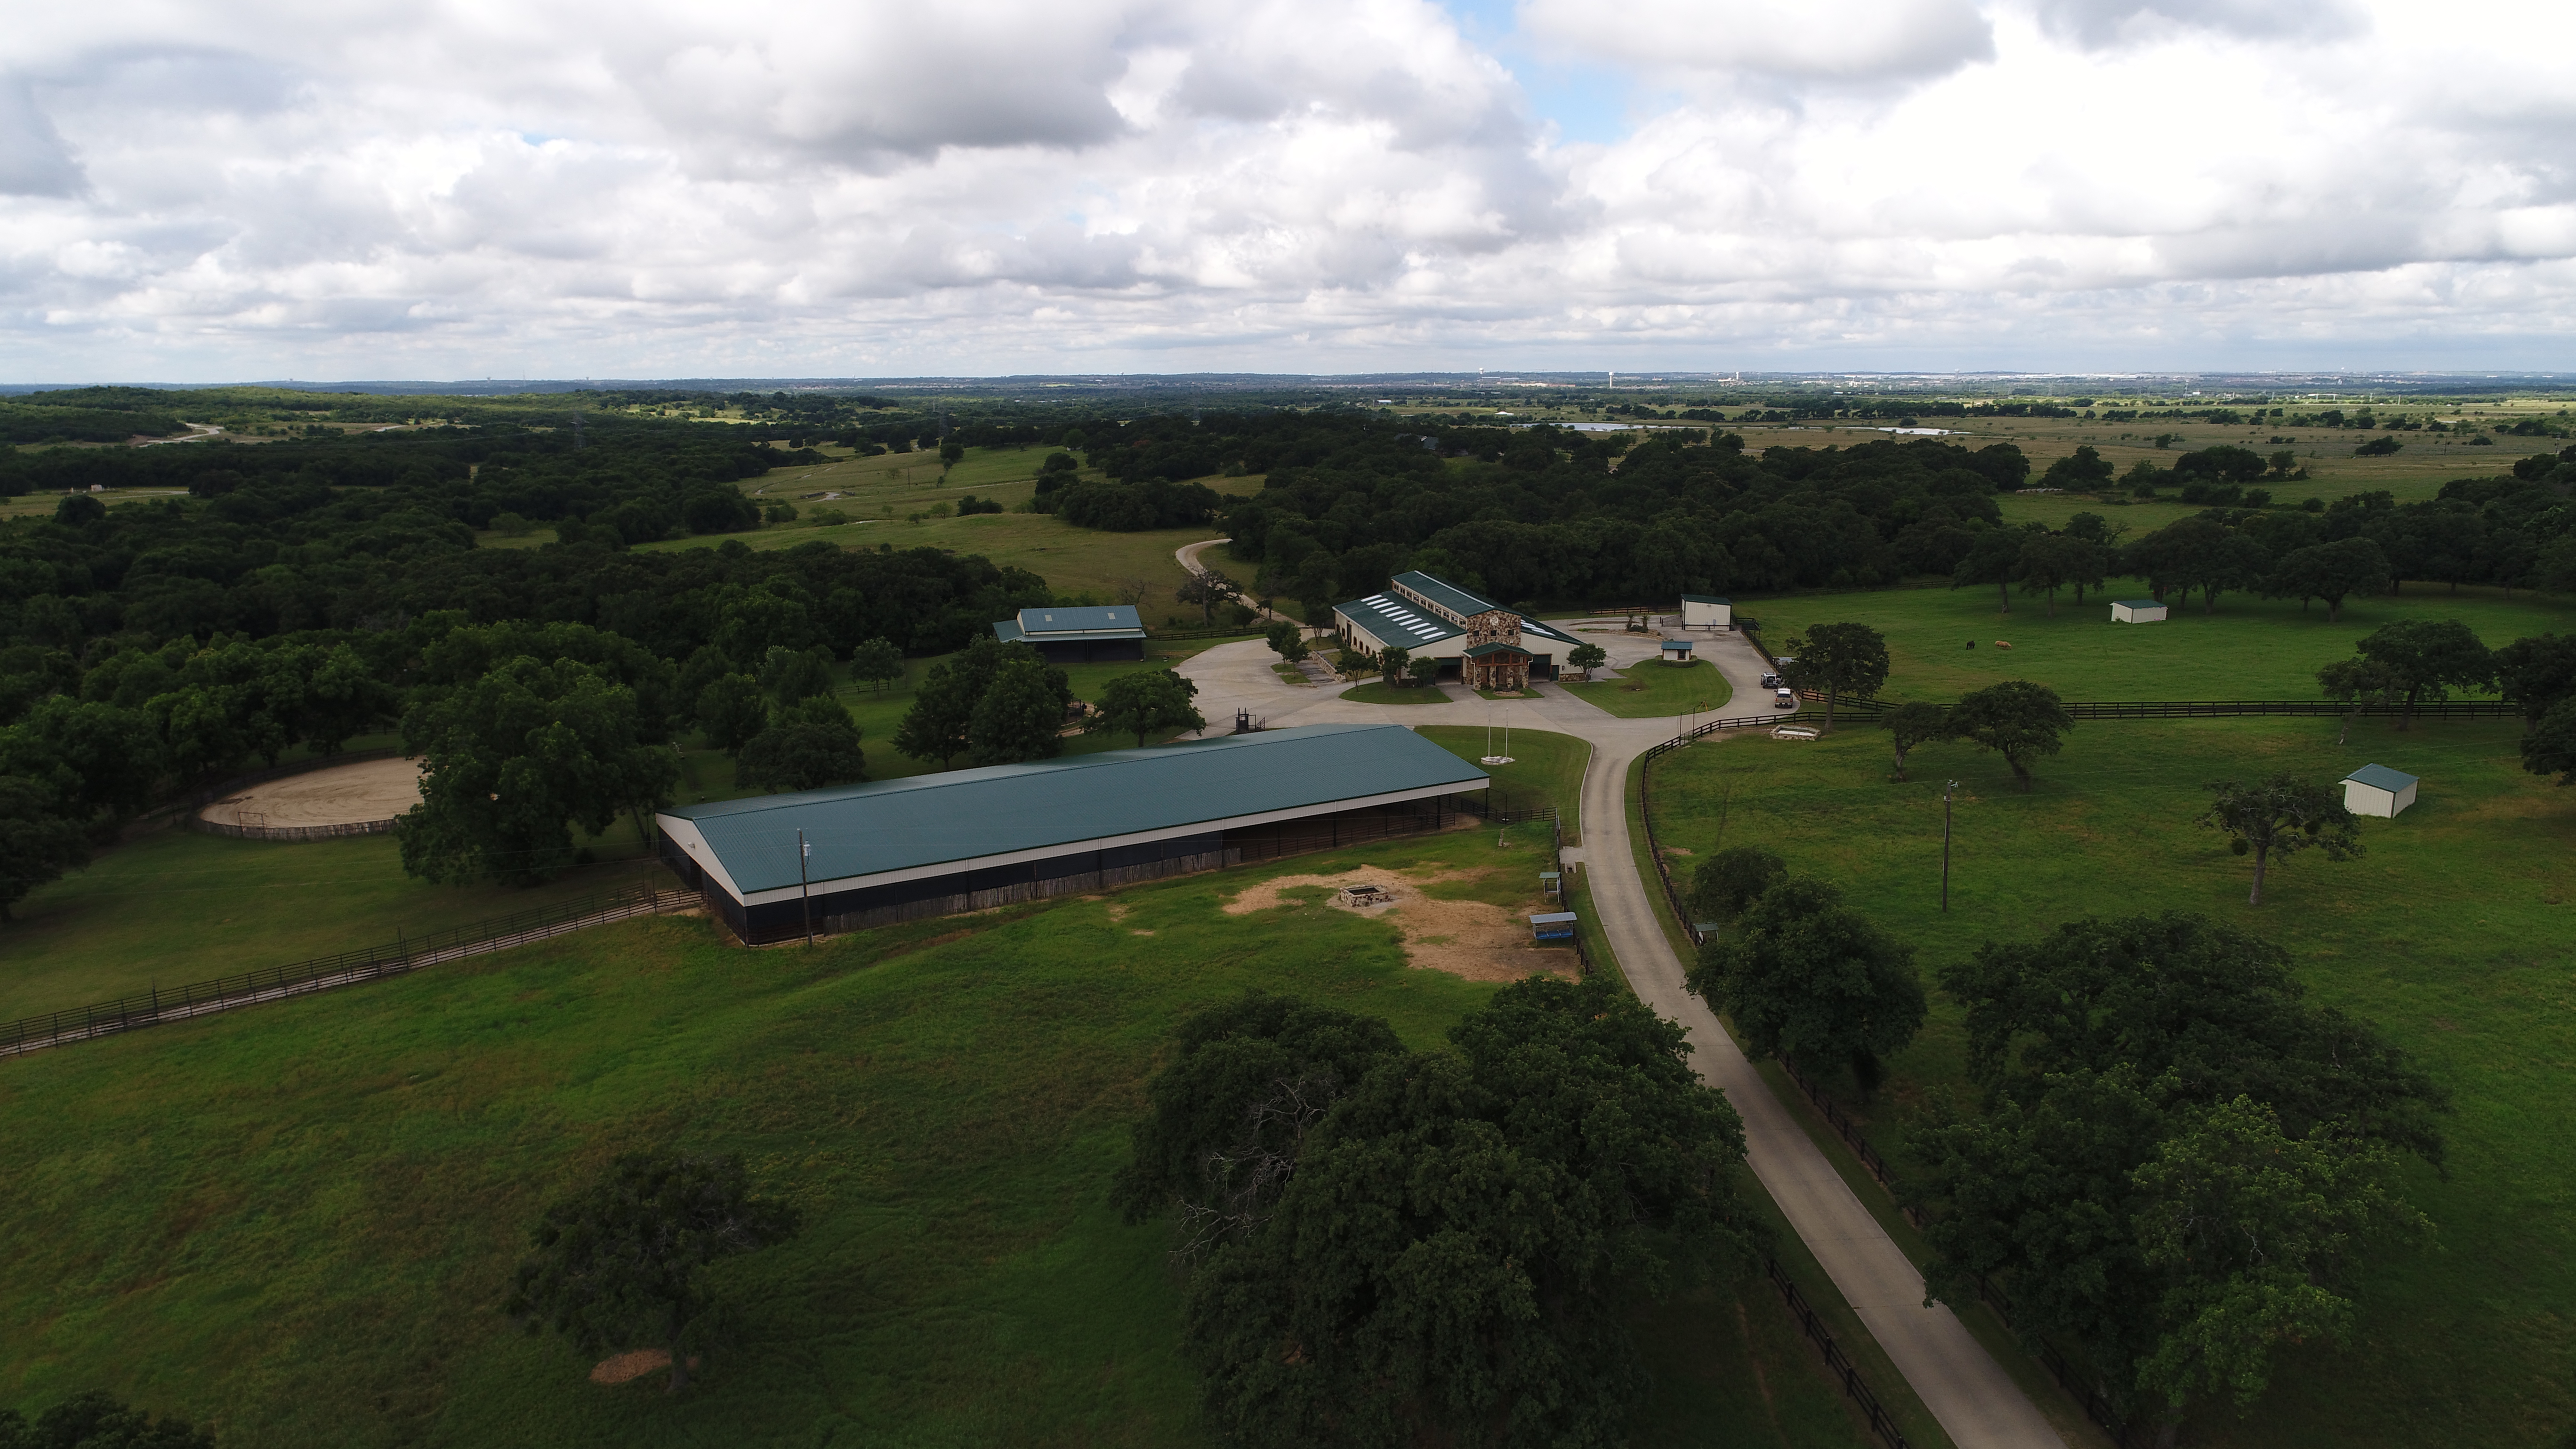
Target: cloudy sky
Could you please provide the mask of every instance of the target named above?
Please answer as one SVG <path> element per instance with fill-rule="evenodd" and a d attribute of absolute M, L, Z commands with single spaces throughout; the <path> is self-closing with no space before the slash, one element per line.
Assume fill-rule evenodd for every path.
<path fill-rule="evenodd" d="M 1625 0 L 852 0 L 744 5 L 664 0 L 88 0 L 13 6 L 0 40 L 0 381 L 975 374 L 1114 370 L 2476 368 L 2576 368 L 2576 5 L 2525 0 Z"/>

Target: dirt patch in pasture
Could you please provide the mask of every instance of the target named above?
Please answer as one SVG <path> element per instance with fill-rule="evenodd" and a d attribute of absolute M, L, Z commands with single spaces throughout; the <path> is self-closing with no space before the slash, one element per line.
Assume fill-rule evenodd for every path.
<path fill-rule="evenodd" d="M 1283 876 L 1248 886 L 1221 908 L 1230 915 L 1319 904 L 1366 917 L 1388 917 L 1400 932 L 1409 965 L 1480 981 L 1514 981 L 1533 974 L 1552 974 L 1571 979 L 1580 973 L 1579 959 L 1569 947 L 1542 947 L 1533 940 L 1526 916 L 1558 908 L 1540 897 L 1514 908 L 1476 900 L 1435 899 L 1421 888 L 1444 882 L 1482 879 L 1492 873 L 1439 869 L 1407 870 L 1361 867 L 1337 873 Z M 1392 900 L 1376 905 L 1348 905 L 1338 895 L 1345 887 L 1373 884 L 1391 893 Z M 1320 888 L 1324 893 L 1321 903 L 1288 899 L 1284 893 L 1301 888 Z"/>
<path fill-rule="evenodd" d="M 206 806 L 199 814 L 208 822 L 247 827 L 300 827 L 360 824 L 393 819 L 420 802 L 420 762 L 396 758 L 373 760 L 320 769 L 253 784 L 237 794 Z"/>
<path fill-rule="evenodd" d="M 591 1382 L 606 1385 L 618 1385 L 628 1383 L 652 1373 L 669 1371 L 673 1357 L 668 1350 L 656 1348 L 631 1351 L 604 1359 L 594 1366 L 589 1375 Z M 701 1360 L 693 1355 L 688 1363 L 692 1371 L 700 1366 Z"/>

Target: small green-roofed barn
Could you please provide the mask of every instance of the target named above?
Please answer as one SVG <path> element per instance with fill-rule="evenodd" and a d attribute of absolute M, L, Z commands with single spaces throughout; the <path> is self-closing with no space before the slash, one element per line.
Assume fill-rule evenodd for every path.
<path fill-rule="evenodd" d="M 659 812 L 661 858 L 747 942 L 782 940 L 814 930 L 835 931 L 1057 895 L 1445 827 L 1461 815 L 1456 796 L 1486 789 L 1486 774 L 1400 725 L 1324 725 L 1040 762 L 962 770 L 826 790 L 677 807 Z"/>
<path fill-rule="evenodd" d="M 1001 641 L 1028 643 L 1050 662 L 1063 663 L 1142 660 L 1147 636 L 1137 609 L 1132 606 L 1045 607 L 1023 608 L 1014 619 L 994 622 L 993 631 Z"/>
<path fill-rule="evenodd" d="M 2357 815 L 2393 818 L 2415 803 L 2420 780 L 2416 777 L 2378 764 L 2367 764 L 2344 778 L 2346 808 Z"/>

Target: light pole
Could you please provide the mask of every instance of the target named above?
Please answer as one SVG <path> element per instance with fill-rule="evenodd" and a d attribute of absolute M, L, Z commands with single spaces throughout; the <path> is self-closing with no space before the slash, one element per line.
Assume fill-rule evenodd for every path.
<path fill-rule="evenodd" d="M 808 880 L 808 863 L 810 856 L 810 845 L 800 828 L 798 832 L 800 879 L 800 892 L 806 943 L 810 946 L 813 942 L 813 928 L 810 907 L 810 886 Z"/>
<path fill-rule="evenodd" d="M 1952 828 L 1952 799 L 1957 781 L 1951 780 L 1945 785 L 1944 800 L 1944 841 L 1941 898 L 1940 910 L 1945 914 L 1948 909 Z"/>

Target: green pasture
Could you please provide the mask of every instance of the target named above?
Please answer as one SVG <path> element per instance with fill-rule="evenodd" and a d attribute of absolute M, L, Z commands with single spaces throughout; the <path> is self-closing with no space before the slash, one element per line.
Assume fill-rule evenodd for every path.
<path fill-rule="evenodd" d="M 1912 783 L 1891 784 L 1885 732 L 1854 721 L 1812 744 L 1749 736 L 1668 756 L 1654 770 L 1656 821 L 1662 841 L 1703 855 L 1725 844 L 1761 843 L 1838 884 L 1876 920 L 1917 946 L 1926 977 L 1990 939 L 2033 937 L 2072 917 L 2185 909 L 2254 929 L 2288 947 L 2318 998 L 2378 1024 L 2456 1095 L 2448 1178 L 2416 1171 L 2409 1187 L 2440 1227 L 2441 1250 L 2374 1267 L 2349 1353 L 2311 1347 L 2290 1354 L 2272 1392 L 2241 1422 L 2221 1410 L 2196 1424 L 2197 1443 L 2274 1448 L 2544 1443 L 2576 1416 L 2569 1364 L 2576 1353 L 2576 1091 L 2569 1084 L 2576 1043 L 2567 947 L 2576 930 L 2566 866 L 2576 848 L 2576 795 L 2519 770 L 2515 721 L 2426 722 L 2406 732 L 2366 719 L 2339 748 L 2337 719 L 2083 722 L 2022 795 L 2000 759 L 1959 743 L 1922 747 L 1909 762 Z M 2307 853 L 2273 868 L 2260 909 L 2245 904 L 2250 866 L 2193 821 L 2207 800 L 2203 782 L 2288 768 L 2328 782 L 2372 761 L 2423 777 L 2421 801 L 2397 821 L 2364 820 L 2365 857 L 2341 864 Z M 1899 1159 L 1896 1125 L 1929 1102 L 1966 1091 L 1958 1016 L 1936 991 L 1934 1020 L 1865 1115 L 1880 1151 Z M 1943 781 L 1958 780 L 1950 912 L 1939 910 Z"/>
<path fill-rule="evenodd" d="M 826 463 L 777 468 L 737 486 L 763 503 L 786 502 L 800 510 L 798 520 L 720 539 L 696 537 L 640 545 L 654 551 L 707 547 L 732 539 L 763 552 L 820 540 L 844 547 L 942 548 L 1037 572 L 1061 595 L 1088 595 L 1104 601 L 1137 602 L 1156 624 L 1194 624 L 1205 617 L 1195 606 L 1178 605 L 1171 594 L 1187 577 L 1172 552 L 1184 545 L 1221 535 L 1222 528 L 1204 526 L 1125 533 L 1080 529 L 1051 515 L 1014 512 L 955 516 L 954 506 L 967 493 L 1015 509 L 1033 498 L 1039 465 L 1054 448 L 974 448 L 954 467 L 943 471 L 935 451 L 860 457 L 828 445 Z M 1262 487 L 1263 477 L 1194 479 L 1224 493 L 1247 496 Z M 529 546 L 529 540 L 496 540 L 486 546 Z M 825 522 L 825 512 L 842 514 L 846 522 Z"/>
<path fill-rule="evenodd" d="M 1560 678 L 1559 686 L 1615 716 L 1630 718 L 1677 716 L 1690 713 L 1706 714 L 1722 710 L 1731 700 L 1731 687 L 1712 661 L 1697 659 L 1684 666 L 1650 658 L 1616 672 L 1595 669 L 1592 682 Z"/>
<path fill-rule="evenodd" d="M 578 868 L 539 888 L 435 885 L 403 875 L 394 837 L 377 835 L 294 843 L 225 839 L 170 827 L 99 853 L 87 869 L 32 892 L 0 929 L 0 1020 L 10 1020 L 381 944 L 577 898 L 640 880 L 632 862 Z"/>
<path fill-rule="evenodd" d="M 2109 600 L 2145 596 L 2134 579 L 2092 593 L 2081 606 L 2063 591 L 2052 619 L 2043 599 L 2013 591 L 2011 614 L 2000 614 L 1994 585 L 1786 596 L 1742 605 L 1759 620 L 1762 640 L 1775 654 L 1792 654 L 1791 637 L 1816 623 L 1865 623 L 1886 634 L 1892 665 L 1884 693 L 1889 698 L 1945 700 L 2005 679 L 2023 678 L 2049 685 L 2069 700 L 2234 700 L 2319 698 L 2315 669 L 2352 653 L 2354 641 L 2385 624 L 2407 618 L 2461 620 L 2493 648 L 2523 636 L 2576 629 L 2576 609 L 2557 597 L 2520 592 L 2509 601 L 2493 588 L 2465 588 L 2455 594 L 2434 586 L 2412 585 L 2401 595 L 2350 600 L 2331 624 L 2323 607 L 2222 592 L 2214 613 L 2203 614 L 2199 595 L 2160 624 L 2124 624 L 2110 620 Z"/>
<path fill-rule="evenodd" d="M 1165 1226 L 1120 1223 L 1105 1193 L 1173 1021 L 1254 985 L 1388 1017 L 1410 1042 L 1427 1046 L 1491 988 L 1404 966 L 1392 925 L 1304 902 L 1243 918 L 1218 909 L 1241 885 L 1278 873 L 1420 864 L 1496 874 L 1458 889 L 1521 898 L 1539 842 L 1464 830 L 1041 906 L 885 928 L 810 948 L 742 951 L 694 919 L 641 920 L 378 984 L 0 1063 L 0 1156 L 12 1165 L 0 1227 L 0 1404 L 37 1406 L 94 1386 L 211 1427 L 230 1445 L 381 1445 L 1200 1444 L 1194 1383 L 1176 1356 L 1178 1288 Z M 719 1268 L 741 1312 L 737 1346 L 707 1363 L 701 1390 L 674 1402 L 652 1378 L 614 1389 L 587 1382 L 588 1360 L 557 1338 L 522 1335 L 497 1309 L 538 1207 L 618 1151 L 663 1144 L 744 1154 L 758 1180 L 803 1209 L 806 1231 L 791 1244 Z M 1637 1443 L 1860 1447 L 1863 1435 L 1764 1283 L 1756 1279 L 1640 1310 L 1638 1326 L 1660 1388 L 1637 1425 Z"/>
<path fill-rule="evenodd" d="M 1503 751 L 1506 737 L 1500 729 L 1489 733 L 1483 727 L 1419 726 L 1415 731 L 1484 771 L 1494 782 L 1487 795 L 1495 808 L 1515 811 L 1556 809 L 1568 844 L 1576 843 L 1580 834 L 1581 787 L 1592 750 L 1588 741 L 1548 731 L 1513 730 L 1507 738 L 1511 765 L 1485 765 L 1480 762 L 1489 749 Z"/>

